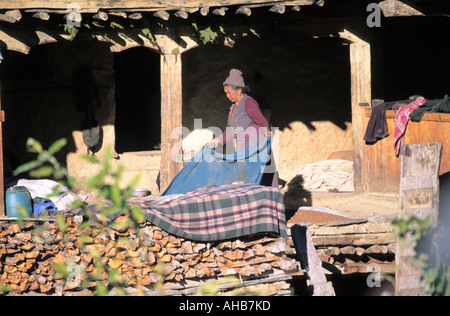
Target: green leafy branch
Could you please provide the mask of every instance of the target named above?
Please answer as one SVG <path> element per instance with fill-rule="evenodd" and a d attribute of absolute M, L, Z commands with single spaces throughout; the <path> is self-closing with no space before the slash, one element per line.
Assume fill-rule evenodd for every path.
<path fill-rule="evenodd" d="M 97 198 L 108 201 L 96 205 L 94 210 L 80 200 L 75 202 L 71 208 L 77 214 L 82 214 L 83 222 L 79 225 L 79 229 L 87 232 L 80 235 L 77 240 L 79 249 L 88 252 L 95 262 L 95 270 L 87 274 L 86 267 L 69 258 L 66 262 L 55 263 L 55 270 L 69 282 L 71 271 L 75 270 L 82 274 L 86 274 L 81 286 L 86 288 L 96 284 L 96 295 L 106 295 L 112 285 L 117 295 L 124 294 L 124 288 L 129 285 L 129 280 L 121 275 L 114 263 L 107 263 L 94 247 L 87 248 L 91 245 L 95 247 L 95 242 L 92 236 L 92 232 L 96 235 L 106 235 L 109 229 L 122 230 L 133 229 L 136 233 L 136 237 L 145 235 L 140 229 L 142 222 L 146 220 L 142 209 L 136 206 L 132 206 L 127 202 L 140 178 L 140 174 L 133 178 L 125 188 L 120 188 L 120 184 L 124 170 L 122 166 L 116 168 L 111 165 L 112 153 L 111 149 L 106 149 L 102 160 L 90 155 L 83 155 L 83 159 L 90 163 L 98 166 L 98 172 L 87 178 L 83 182 L 93 194 L 97 194 Z M 76 193 L 75 186 L 77 181 L 67 173 L 67 169 L 61 166 L 54 155 L 62 149 L 67 143 L 66 139 L 61 139 L 52 144 L 46 151 L 39 142 L 29 137 L 27 144 L 28 151 L 37 154 L 36 159 L 22 165 L 14 171 L 15 175 L 28 172 L 32 177 L 52 177 L 58 180 L 72 192 Z M 57 213 L 57 224 L 62 232 L 67 233 L 66 220 L 62 214 Z M 118 241 L 124 246 L 137 241 L 124 239 Z M 116 221 L 110 220 L 111 216 L 121 216 L 124 220 Z M 52 194 L 61 194 L 58 188 Z M 145 260 L 146 253 L 143 253 L 141 260 Z"/>
<path fill-rule="evenodd" d="M 439 222 L 436 228 L 433 225 L 433 220 L 431 215 L 423 219 L 410 215 L 405 215 L 400 218 L 393 221 L 394 232 L 399 236 L 400 247 L 407 246 L 414 246 L 415 254 L 413 260 L 424 272 L 418 281 L 425 284 L 425 291 L 427 295 L 442 296 L 450 296 L 450 254 L 446 250 L 450 234 L 450 229 L 444 222 Z"/>

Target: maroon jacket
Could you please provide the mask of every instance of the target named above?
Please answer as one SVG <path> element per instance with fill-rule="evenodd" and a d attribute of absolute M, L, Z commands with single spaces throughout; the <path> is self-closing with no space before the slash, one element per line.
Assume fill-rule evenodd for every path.
<path fill-rule="evenodd" d="M 232 105 L 230 108 L 230 111 L 227 122 L 227 128 L 222 134 L 219 138 L 220 142 L 223 144 L 233 140 L 234 136 L 232 130 L 228 127 L 236 128 L 240 127 L 244 130 L 251 126 L 255 124 L 260 128 L 265 128 L 268 130 L 270 129 L 269 124 L 267 120 L 261 112 L 258 104 L 256 100 L 245 94 L 242 99 L 237 106 Z"/>

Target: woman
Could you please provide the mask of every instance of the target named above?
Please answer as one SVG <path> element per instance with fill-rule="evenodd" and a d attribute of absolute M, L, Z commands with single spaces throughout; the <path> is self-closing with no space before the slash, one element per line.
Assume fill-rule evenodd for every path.
<path fill-rule="evenodd" d="M 176 176 L 162 195 L 181 194 L 203 187 L 237 183 L 256 183 L 261 185 L 278 187 L 278 179 L 271 151 L 271 141 L 268 121 L 262 114 L 256 101 L 244 93 L 248 88 L 244 82 L 241 70 L 231 69 L 230 75 L 224 83 L 224 90 L 228 98 L 232 103 L 228 117 L 227 130 L 201 149 L 185 166 Z M 232 145 L 234 149 L 232 154 L 225 154 L 217 150 L 220 144 Z"/>
<path fill-rule="evenodd" d="M 234 151 L 249 147 L 249 144 L 255 145 L 264 140 L 258 136 L 263 135 L 266 137 L 270 136 L 270 129 L 268 121 L 263 115 L 260 110 L 258 103 L 252 98 L 245 93 L 248 89 L 244 81 L 241 70 L 232 69 L 228 77 L 223 84 L 225 93 L 227 97 L 232 103 L 228 117 L 227 126 L 226 130 L 218 137 L 212 140 L 209 144 L 209 148 L 215 148 L 220 145 L 229 144 L 233 140 Z"/>

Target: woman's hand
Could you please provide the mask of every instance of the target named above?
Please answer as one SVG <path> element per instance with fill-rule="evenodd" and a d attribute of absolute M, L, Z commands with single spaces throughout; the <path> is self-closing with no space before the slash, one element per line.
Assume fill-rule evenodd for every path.
<path fill-rule="evenodd" d="M 209 148 L 212 149 L 216 148 L 219 144 L 220 140 L 219 142 L 219 138 L 216 138 L 212 140 L 209 144 Z"/>

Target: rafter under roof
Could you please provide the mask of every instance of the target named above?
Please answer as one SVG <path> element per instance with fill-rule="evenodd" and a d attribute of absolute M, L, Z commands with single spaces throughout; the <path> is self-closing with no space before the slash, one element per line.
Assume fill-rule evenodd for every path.
<path fill-rule="evenodd" d="M 191 10 L 205 7 L 242 6 L 264 6 L 281 4 L 291 6 L 314 5 L 314 4 L 323 5 L 324 0 L 294 0 L 290 1 L 276 0 L 214 0 L 202 1 L 194 0 L 190 1 L 184 0 L 161 0 L 157 1 L 139 0 L 120 1 L 114 0 L 55 0 L 51 1 L 45 0 L 0 0 L 0 7 L 3 9 L 35 9 L 60 11 L 77 9 L 84 13 L 95 13 L 101 10 L 106 10 L 110 9 L 126 11 L 157 11 L 164 10 L 168 11 L 175 10 Z"/>

